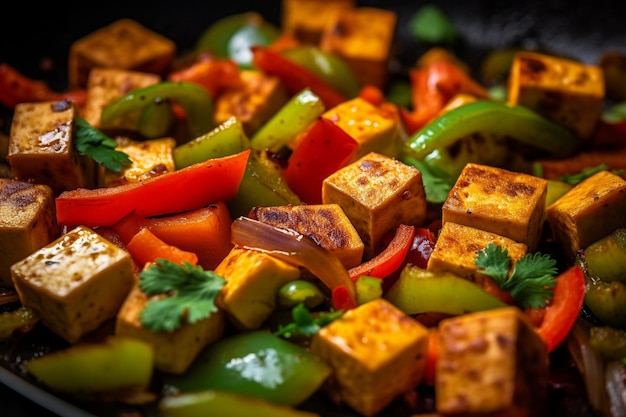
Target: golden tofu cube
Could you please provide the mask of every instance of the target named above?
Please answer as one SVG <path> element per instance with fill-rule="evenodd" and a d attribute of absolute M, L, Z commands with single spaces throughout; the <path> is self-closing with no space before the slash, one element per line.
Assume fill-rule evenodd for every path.
<path fill-rule="evenodd" d="M 510 71 L 508 87 L 508 102 L 529 107 L 545 117 L 571 130 L 584 141 L 589 138 L 601 114 L 605 91 L 603 71 L 600 67 L 562 58 L 527 51 L 516 54 Z"/>
<path fill-rule="evenodd" d="M 428 261 L 427 270 L 435 272 L 448 272 L 480 284 L 486 277 L 482 274 L 478 273 L 475 261 L 479 251 L 484 250 L 490 242 L 506 249 L 513 263 L 524 256 L 528 251 L 526 245 L 494 233 L 447 221 L 442 227 L 433 251 Z"/>
<path fill-rule="evenodd" d="M 357 142 L 357 148 L 348 163 L 353 162 L 371 152 L 375 152 L 392 157 L 398 156 L 401 143 L 401 133 L 399 125 L 393 116 L 359 97 L 356 98 L 346 101 L 326 111 L 322 116 L 336 124 Z"/>
<path fill-rule="evenodd" d="M 175 166 L 173 152 L 177 144 L 176 140 L 170 137 L 155 139 L 137 141 L 124 137 L 116 137 L 117 146 L 116 150 L 126 153 L 131 161 L 131 165 L 124 167 L 119 173 L 106 169 L 104 181 L 104 186 L 108 187 L 128 183 L 138 182 L 148 178 L 157 176 L 167 172 L 174 172 Z"/>
<path fill-rule="evenodd" d="M 115 329 L 115 336 L 125 336 L 141 340 L 152 346 L 154 354 L 155 367 L 161 371 L 176 374 L 185 372 L 202 349 L 211 343 L 221 338 L 225 327 L 225 319 L 224 312 L 220 309 L 212 314 L 207 318 L 192 324 L 186 322 L 179 328 L 171 332 L 161 331 L 154 332 L 149 330 L 142 325 L 139 315 L 150 299 L 136 284 L 128 295 L 116 316 Z"/>
<path fill-rule="evenodd" d="M 401 224 L 422 225 L 426 218 L 427 203 L 421 173 L 415 168 L 392 158 L 373 152 L 337 171 L 325 179 L 322 186 L 322 204 L 336 204 L 341 207 L 356 229 L 364 244 L 364 258 L 369 259 L 384 249 L 380 244 L 384 235 L 393 231 Z"/>
<path fill-rule="evenodd" d="M 577 251 L 604 237 L 619 228 L 626 227 L 626 180 L 618 175 L 608 171 L 600 171 L 575 186 L 547 208 L 546 213 L 553 235 L 567 256 L 574 258 Z"/>
<path fill-rule="evenodd" d="M 11 266 L 49 243 L 58 237 L 59 229 L 56 223 L 54 197 L 51 189 L 47 185 L 35 184 L 9 179 L 0 178 L 0 254 L 0 287 L 13 287 L 10 271 Z"/>
<path fill-rule="evenodd" d="M 229 318 L 237 327 L 247 330 L 258 329 L 266 320 L 273 311 L 276 304 L 276 293 L 281 286 L 300 277 L 300 271 L 297 266 L 287 263 L 266 253 L 235 247 L 215 269 L 215 273 L 223 277 L 227 282 L 218 296 L 217 304 L 226 311 Z"/>
<path fill-rule="evenodd" d="M 354 8 L 356 4 L 356 0 L 282 0 L 282 27 L 284 32 L 293 36 L 301 42 L 317 45 L 320 41 L 322 33 L 326 25 L 332 22 L 336 19 L 340 12 Z"/>
<path fill-rule="evenodd" d="M 511 306 L 444 319 L 439 326 L 440 339 L 435 381 L 437 413 L 442 416 L 454 416 L 487 415 L 495 417 L 538 417 L 543 415 L 548 389 L 549 360 L 546 346 L 524 313 L 516 307 Z"/>
<path fill-rule="evenodd" d="M 462 171 L 442 207 L 442 223 L 451 222 L 468 226 L 497 234 L 527 245 L 530 252 L 534 252 L 538 246 L 543 228 L 544 213 L 547 190 L 547 180 L 527 174 L 507 170 L 491 166 L 468 163 Z"/>
<path fill-rule="evenodd" d="M 54 332 L 71 343 L 75 343 L 86 334 L 96 329 L 107 320 L 114 317 L 135 282 L 133 265 L 129 253 L 104 238 L 89 228 L 82 226 L 78 226 L 11 267 L 11 274 L 16 290 L 23 305 L 30 308 L 39 314 L 42 322 Z"/>
<path fill-rule="evenodd" d="M 424 376 L 428 331 L 424 326 L 398 309 L 386 300 L 378 298 L 347 311 L 343 316 L 324 327 L 312 338 L 310 350 L 334 369 L 329 391 L 330 395 L 347 404 L 363 416 L 373 416 L 382 410 L 399 396 L 413 389 L 422 382 Z"/>
<path fill-rule="evenodd" d="M 311 205 L 260 207 L 253 208 L 250 214 L 251 217 L 264 223 L 283 228 L 291 229 L 309 237 L 320 246 L 339 258 L 342 263 L 347 269 L 359 265 L 362 261 L 364 249 L 364 245 L 357 231 L 341 207 L 336 204 L 320 204 L 318 205 Z"/>
<path fill-rule="evenodd" d="M 289 99 L 289 95 L 284 85 L 278 77 L 268 75 L 252 70 L 243 70 L 240 74 L 242 82 L 240 87 L 228 89 L 219 95 L 215 101 L 215 123 L 220 124 L 224 123 L 234 116 L 241 121 L 245 133 L 250 137 L 282 107 Z"/>
<path fill-rule="evenodd" d="M 324 51 L 341 57 L 354 71 L 356 77 L 361 85 L 373 85 L 383 89 L 388 79 L 391 48 L 393 42 L 397 20 L 397 15 L 394 11 L 371 7 L 357 7 L 341 11 L 335 19 L 324 28 L 319 44 L 320 48 Z"/>
<path fill-rule="evenodd" d="M 122 116 L 112 126 L 103 126 L 101 123 L 101 117 L 104 107 L 131 92 L 135 90 L 159 83 L 161 80 L 161 76 L 151 73 L 112 68 L 93 68 L 89 75 L 86 90 L 86 99 L 84 107 L 82 109 L 82 115 L 86 121 L 96 128 L 104 131 L 109 134 L 115 130 L 125 130 L 136 131 L 139 114 L 136 112 L 131 112 Z"/>
<path fill-rule="evenodd" d="M 75 130 L 74 120 L 79 116 L 78 109 L 70 101 L 47 101 L 35 103 L 21 103 L 16 106 L 10 130 L 10 138 L 7 158 L 16 179 L 48 185 L 56 195 L 63 191 L 79 188 L 93 188 L 96 183 L 96 164 L 91 158 L 79 155 L 73 145 L 73 137 Z"/>
<path fill-rule="evenodd" d="M 153 31 L 134 20 L 126 18 L 122 18 L 87 35 L 71 44 L 69 53 L 68 74 L 70 88 L 84 88 L 87 83 L 90 71 L 95 67 L 114 68 L 153 73 L 163 76 L 170 67 L 176 52 L 176 44 L 171 40 Z"/>

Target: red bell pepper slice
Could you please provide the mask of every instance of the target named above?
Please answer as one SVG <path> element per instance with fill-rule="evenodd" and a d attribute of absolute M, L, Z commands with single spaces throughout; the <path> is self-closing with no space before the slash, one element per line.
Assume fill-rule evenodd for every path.
<path fill-rule="evenodd" d="M 212 159 L 136 183 L 130 183 L 108 188 L 71 190 L 61 193 L 56 199 L 57 224 L 68 226 L 83 225 L 90 227 L 113 225 L 134 210 L 137 216 L 144 217 L 164 215 L 199 208 L 218 201 L 227 201 L 236 196 L 245 171 L 250 150 L 246 150 L 234 155 Z"/>
<path fill-rule="evenodd" d="M 298 195 L 302 201 L 308 204 L 320 204 L 322 200 L 322 186 L 324 179 L 345 165 L 358 147 L 356 140 L 331 121 L 324 118 L 318 118 L 307 132 L 289 158 L 287 166 L 284 171 L 284 177 L 287 184 L 292 191 Z"/>
<path fill-rule="evenodd" d="M 173 81 L 180 81 L 193 82 L 203 87 L 214 100 L 224 89 L 240 86 L 242 82 L 238 65 L 233 61 L 229 59 L 220 59 L 210 55 L 204 54 L 188 67 L 171 72 L 168 76 L 168 80 Z"/>
<path fill-rule="evenodd" d="M 386 248 L 379 254 L 368 261 L 348 270 L 350 277 L 354 282 L 360 276 L 365 275 L 380 278 L 385 278 L 390 275 L 403 265 L 405 259 L 413 243 L 415 232 L 415 226 L 410 225 L 400 224 L 396 230 L 394 237 Z"/>
<path fill-rule="evenodd" d="M 333 307 L 336 310 L 343 310 L 345 311 L 356 307 L 357 306 L 355 301 L 350 295 L 347 288 L 343 285 L 333 288 L 331 295 Z"/>
<path fill-rule="evenodd" d="M 556 284 L 551 302 L 545 308 L 545 312 L 542 324 L 538 327 L 537 332 L 545 342 L 547 344 L 548 352 L 552 352 L 566 337 L 572 328 L 576 321 L 583 305 L 586 288 L 586 282 L 583 270 L 578 265 L 574 265 L 559 275 L 556 279 Z"/>
<path fill-rule="evenodd" d="M 253 65 L 267 74 L 277 76 L 285 85 L 290 94 L 295 94 L 308 87 L 314 93 L 322 100 L 326 108 L 331 108 L 345 101 L 346 97 L 327 84 L 317 76 L 307 69 L 291 61 L 277 52 L 268 47 L 257 45 L 250 48 L 253 54 Z"/>
<path fill-rule="evenodd" d="M 159 238 L 147 228 L 141 228 L 135 235 L 126 245 L 126 249 L 137 263 L 142 266 L 150 262 L 154 262 L 158 259 L 162 258 L 178 264 L 183 264 L 183 262 L 187 262 L 193 265 L 197 265 L 198 257 L 196 253 L 183 250 L 173 245 L 168 244 Z"/>
<path fill-rule="evenodd" d="M 13 109 L 18 103 L 32 102 L 51 101 L 70 100 L 80 107 L 84 105 L 86 97 L 86 90 L 82 89 L 78 89 L 65 92 L 55 92 L 43 81 L 31 79 L 22 74 L 16 69 L 5 63 L 0 63 L 0 104 Z"/>

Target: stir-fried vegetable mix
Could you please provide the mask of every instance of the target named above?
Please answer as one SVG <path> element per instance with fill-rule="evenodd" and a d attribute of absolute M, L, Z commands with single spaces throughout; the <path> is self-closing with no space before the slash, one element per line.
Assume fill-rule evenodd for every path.
<path fill-rule="evenodd" d="M 180 51 L 172 41 L 130 19 L 121 19 L 74 42 L 69 53 L 68 89 L 62 93 L 23 75 L 9 63 L 0 63 L 0 102 L 10 113 L 6 134 L 0 135 L 0 303 L 0 344 L 9 347 L 32 333 L 45 330 L 62 344 L 57 350 L 24 360 L 24 375 L 57 394 L 118 403 L 161 416 L 230 415 L 315 416 L 319 401 L 350 415 L 545 416 L 555 393 L 551 382 L 557 357 L 573 361 L 584 383 L 591 410 L 605 417 L 626 416 L 626 176 L 626 112 L 616 96 L 626 88 L 626 66 L 608 65 L 624 55 L 590 64 L 547 51 L 508 49 L 490 54 L 479 71 L 473 71 L 453 53 L 460 34 L 442 11 L 430 5 L 405 23 L 418 42 L 433 46 L 401 73 L 391 70 L 394 36 L 401 23 L 396 13 L 343 0 L 323 1 L 286 1 L 280 28 L 254 12 L 229 16 L 208 27 L 191 51 Z"/>

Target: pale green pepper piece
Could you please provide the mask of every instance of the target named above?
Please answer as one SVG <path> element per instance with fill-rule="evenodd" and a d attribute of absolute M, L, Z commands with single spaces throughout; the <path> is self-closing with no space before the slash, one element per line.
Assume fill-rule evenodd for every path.
<path fill-rule="evenodd" d="M 375 277 L 368 276 L 362 275 L 356 279 L 355 284 L 356 291 L 357 297 L 357 305 L 361 305 L 378 298 L 381 298 L 383 293 L 382 286 L 382 279 Z"/>
<path fill-rule="evenodd" d="M 174 124 L 174 115 L 169 100 L 156 100 L 149 103 L 140 114 L 138 124 L 138 131 L 145 139 L 152 139 L 161 138 L 167 136 Z"/>
<path fill-rule="evenodd" d="M 282 308 L 292 308 L 301 303 L 303 304 L 309 309 L 315 308 L 324 302 L 326 298 L 324 294 L 318 286 L 312 282 L 307 280 L 295 280 L 282 285 L 277 292 L 277 305 Z"/>
<path fill-rule="evenodd" d="M 589 245 L 584 251 L 584 258 L 586 262 L 590 276 L 607 282 L 619 281 L 626 284 L 626 228 L 619 228 L 609 235 Z"/>
<path fill-rule="evenodd" d="M 309 89 L 307 88 L 294 96 L 268 121 L 257 131 L 251 139 L 251 147 L 260 150 L 269 150 L 273 152 L 277 152 L 298 134 L 314 122 L 325 111 L 325 107 L 320 98 Z"/>
<path fill-rule="evenodd" d="M 233 155 L 249 148 L 250 146 L 250 141 L 243 129 L 241 121 L 235 117 L 231 117 L 211 131 L 203 135 L 177 146 L 173 152 L 173 156 L 176 169 L 180 169 L 210 159 Z"/>

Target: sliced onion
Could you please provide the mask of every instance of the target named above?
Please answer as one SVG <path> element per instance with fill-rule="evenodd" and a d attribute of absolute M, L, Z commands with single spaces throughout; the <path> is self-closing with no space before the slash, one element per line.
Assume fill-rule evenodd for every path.
<path fill-rule="evenodd" d="M 308 237 L 290 229 L 279 228 L 247 217 L 240 217 L 233 222 L 231 229 L 231 238 L 234 244 L 243 248 L 261 251 L 272 255 L 286 262 L 306 268 L 319 279 L 331 290 L 344 285 L 351 299 L 356 302 L 356 293 L 354 283 L 350 278 L 348 272 L 341 262 L 337 257 L 321 247 Z"/>
<path fill-rule="evenodd" d="M 615 417 L 626 416 L 626 388 L 624 382 L 626 378 L 626 370 L 622 361 L 618 360 L 607 362 L 605 371 L 606 391 L 609 399 L 610 415 Z"/>
<path fill-rule="evenodd" d="M 15 302 L 19 300 L 19 297 L 16 291 L 11 289 L 1 288 L 0 289 L 0 305 L 2 305 L 11 303 Z"/>

